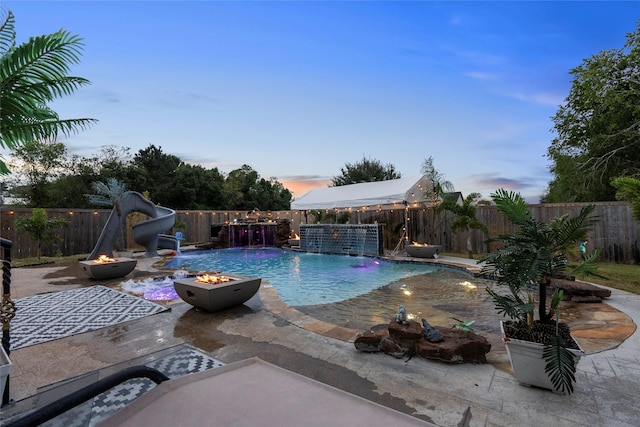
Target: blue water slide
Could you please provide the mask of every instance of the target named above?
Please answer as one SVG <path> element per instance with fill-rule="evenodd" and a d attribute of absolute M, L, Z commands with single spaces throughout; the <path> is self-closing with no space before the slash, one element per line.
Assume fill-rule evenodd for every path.
<path fill-rule="evenodd" d="M 146 248 L 145 257 L 158 257 L 157 249 L 175 249 L 179 246 L 177 239 L 173 236 L 161 234 L 173 227 L 175 220 L 175 210 L 155 205 L 138 192 L 128 191 L 123 194 L 120 199 L 120 216 L 114 207 L 104 227 L 92 252 L 87 259 L 89 260 L 96 259 L 101 255 L 113 256 L 113 250 L 115 242 L 122 232 L 122 227 L 128 214 L 134 212 L 139 212 L 151 217 L 133 226 L 133 238 L 135 242 Z"/>

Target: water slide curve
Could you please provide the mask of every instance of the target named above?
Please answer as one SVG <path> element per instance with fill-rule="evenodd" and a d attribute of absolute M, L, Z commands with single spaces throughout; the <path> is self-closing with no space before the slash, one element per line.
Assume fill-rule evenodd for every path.
<path fill-rule="evenodd" d="M 155 205 L 138 192 L 128 191 L 121 196 L 120 201 L 121 215 L 119 216 L 115 207 L 112 211 L 104 227 L 92 252 L 87 259 L 91 260 L 96 259 L 101 255 L 113 256 L 113 250 L 115 242 L 120 235 L 124 221 L 129 213 L 138 212 L 148 215 L 149 219 L 133 225 L 133 238 L 135 242 L 146 248 L 145 257 L 158 257 L 157 249 L 172 249 L 177 250 L 179 243 L 177 239 L 173 236 L 161 234 L 173 227 L 175 219 L 175 210 Z"/>

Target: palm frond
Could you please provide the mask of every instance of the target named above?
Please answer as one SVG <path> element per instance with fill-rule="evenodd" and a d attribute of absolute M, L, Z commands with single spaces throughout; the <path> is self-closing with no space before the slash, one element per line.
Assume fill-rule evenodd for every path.
<path fill-rule="evenodd" d="M 14 16 L 11 11 L 8 11 L 2 21 L 0 25 L 0 56 L 4 56 L 4 53 L 12 49 L 15 45 L 15 40 L 16 36 L 15 29 L 15 23 Z"/>
<path fill-rule="evenodd" d="M 595 208 L 594 204 L 589 206 L 582 208 L 578 215 L 570 219 L 565 218 L 562 223 L 556 227 L 552 228 L 556 243 L 556 247 L 560 250 L 565 250 L 569 247 L 574 245 L 578 241 L 583 240 L 592 226 L 599 221 L 599 217 L 591 215 Z"/>
<path fill-rule="evenodd" d="M 574 391 L 573 385 L 575 381 L 576 364 L 573 354 L 568 350 L 560 337 L 554 336 L 551 340 L 550 344 L 545 346 L 543 350 L 543 357 L 545 361 L 545 372 L 548 376 L 556 390 L 570 394 Z"/>
<path fill-rule="evenodd" d="M 640 180 L 635 178 L 627 177 L 619 177 L 611 181 L 611 185 L 617 189 L 616 196 L 617 200 L 626 200 L 631 202 L 632 215 L 635 220 L 640 222 Z"/>
<path fill-rule="evenodd" d="M 568 276 L 572 276 L 578 274 L 582 274 L 586 276 L 590 276 L 597 277 L 603 279 L 609 279 L 604 276 L 597 273 L 598 265 L 596 262 L 600 255 L 602 249 L 597 249 L 583 261 L 579 265 L 575 266 L 571 266 L 569 271 Z"/>
<path fill-rule="evenodd" d="M 109 207 L 113 206 L 112 201 L 103 196 L 97 195 L 93 195 L 85 194 L 85 196 L 91 205 Z"/>
<path fill-rule="evenodd" d="M 632 200 L 636 198 L 640 198 L 640 180 L 634 178 L 628 177 L 619 177 L 611 181 L 611 185 L 617 189 L 616 196 L 617 200 Z"/>
<path fill-rule="evenodd" d="M 513 293 L 510 295 L 500 295 L 490 288 L 486 288 L 486 290 L 494 300 L 496 310 L 501 314 L 512 319 L 526 320 L 527 312 L 533 311 L 534 307 L 532 303 L 528 303 L 521 299 L 518 293 Z"/>
<path fill-rule="evenodd" d="M 13 149 L 22 144 L 37 140 L 52 140 L 60 133 L 67 136 L 91 126 L 97 120 L 86 118 L 61 120 L 58 116 L 47 104 L 57 98 L 71 94 L 81 87 L 91 83 L 86 79 L 68 75 L 71 65 L 79 62 L 83 47 L 82 38 L 65 30 L 31 38 L 26 42 L 16 46 L 13 14 L 9 12 L 0 27 L 0 93 L 0 146 Z"/>
<path fill-rule="evenodd" d="M 491 195 L 492 199 L 496 205 L 497 209 L 508 219 L 516 225 L 522 225 L 533 220 L 531 214 L 527 208 L 526 202 L 522 196 L 518 193 L 510 192 L 504 189 L 500 189 Z"/>
<path fill-rule="evenodd" d="M 109 205 L 114 206 L 117 204 L 121 197 L 126 191 L 126 185 L 115 178 L 109 178 L 106 182 L 96 181 L 91 184 L 92 189 L 98 194 L 88 196 L 92 203 L 96 202 L 102 205 L 107 201 Z"/>
<path fill-rule="evenodd" d="M 13 75 L 19 75 L 28 81 L 39 81 L 56 80 L 67 75 L 70 69 L 70 64 L 78 63 L 82 52 L 83 46 L 82 40 L 79 36 L 70 34 L 67 30 L 60 30 L 55 33 L 33 37 L 26 42 L 17 46 L 8 53 L 8 57 L 0 71 L 0 77 L 4 78 Z"/>

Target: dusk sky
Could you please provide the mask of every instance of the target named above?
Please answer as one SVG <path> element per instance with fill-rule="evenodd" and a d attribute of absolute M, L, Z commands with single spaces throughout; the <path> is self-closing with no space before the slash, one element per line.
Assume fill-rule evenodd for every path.
<path fill-rule="evenodd" d="M 640 2 L 520 1 L 375 1 L 228 1 L 0 1 L 0 7 L 15 13 L 18 42 L 63 28 L 84 38 L 85 48 L 80 64 L 73 66 L 71 74 L 89 79 L 92 84 L 51 105 L 62 118 L 92 117 L 100 120 L 94 127 L 63 141 L 73 154 L 93 155 L 106 145 L 130 147 L 132 155 L 152 144 L 188 163 L 229 172 L 247 163 L 265 179 L 275 178 L 299 197 L 314 186 L 325 187 L 346 163 L 356 163 L 366 158 L 393 165 L 404 176 L 419 175 L 423 161 L 432 155 L 435 167 L 464 194 L 477 191 L 486 197 L 500 187 L 519 192 L 535 204 L 551 179 L 545 154 L 553 136 L 551 118 L 571 90 L 570 70 L 601 50 L 622 48 L 640 17 Z"/>

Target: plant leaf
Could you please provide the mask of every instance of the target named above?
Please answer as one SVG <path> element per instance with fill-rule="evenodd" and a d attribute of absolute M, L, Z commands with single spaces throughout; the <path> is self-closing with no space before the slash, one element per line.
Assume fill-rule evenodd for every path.
<path fill-rule="evenodd" d="M 574 390 L 573 385 L 575 381 L 576 364 L 574 356 L 566 347 L 562 339 L 556 336 L 552 338 L 551 343 L 543 348 L 543 357 L 545 361 L 545 372 L 549 377 L 555 389 L 564 393 L 571 394 Z"/>

